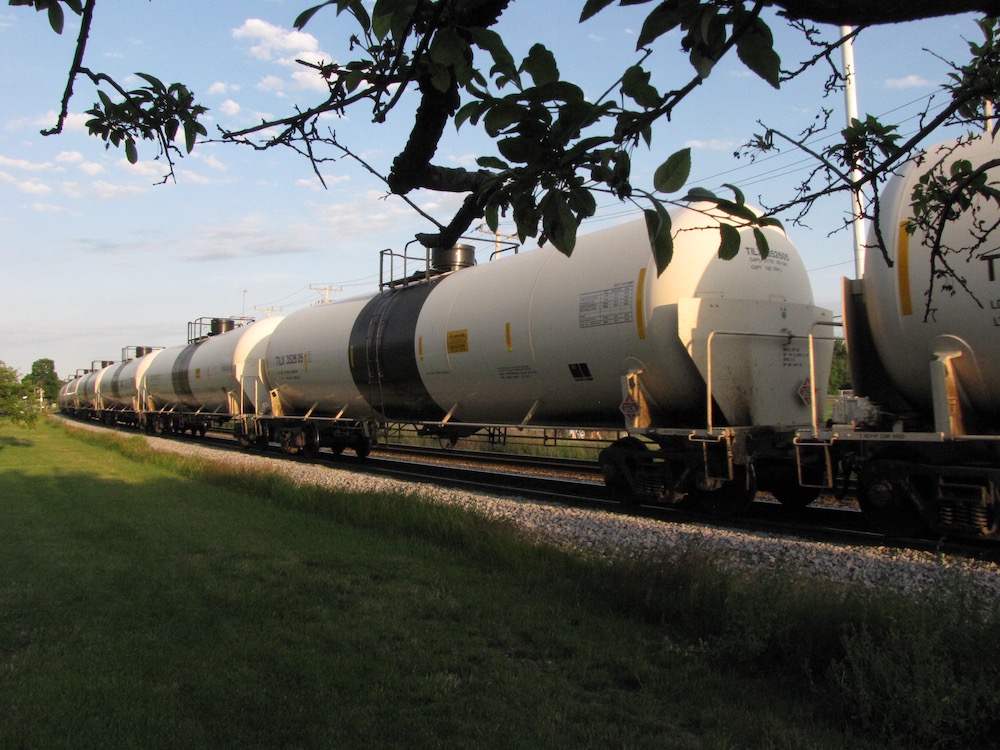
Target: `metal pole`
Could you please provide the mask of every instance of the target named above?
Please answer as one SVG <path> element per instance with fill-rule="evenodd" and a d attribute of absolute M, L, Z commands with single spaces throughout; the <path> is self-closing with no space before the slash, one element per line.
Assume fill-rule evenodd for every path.
<path fill-rule="evenodd" d="M 841 45 L 843 72 L 845 83 L 844 91 L 846 120 L 849 127 L 858 116 L 858 111 L 853 44 L 853 38 L 846 41 Z M 859 187 L 851 191 L 852 199 L 852 219 L 855 247 L 854 253 L 855 261 L 855 278 L 861 278 L 863 274 L 865 255 L 865 233 L 862 198 Z M 864 173 L 855 167 L 850 174 L 851 179 L 856 185 L 861 179 Z M 851 26 L 840 26 L 841 38 L 847 37 L 853 30 Z"/>

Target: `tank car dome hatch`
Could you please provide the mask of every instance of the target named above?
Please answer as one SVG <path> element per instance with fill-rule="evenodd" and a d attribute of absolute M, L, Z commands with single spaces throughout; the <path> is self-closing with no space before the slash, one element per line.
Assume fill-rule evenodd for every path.
<path fill-rule="evenodd" d="M 906 231 L 914 186 L 929 169 L 948 170 L 957 159 L 965 159 L 977 166 L 1000 157 L 999 145 L 988 135 L 970 140 L 962 139 L 934 146 L 921 160 L 908 162 L 882 191 L 879 225 L 891 267 L 881 255 L 874 230 L 870 233 L 864 275 L 861 284 L 872 340 L 888 377 L 914 408 L 930 411 L 935 397 L 932 371 L 941 365 L 953 370 L 963 411 L 978 418 L 1000 415 L 1000 360 L 997 356 L 1000 315 L 1000 231 L 994 231 L 995 211 L 982 197 L 975 200 L 974 207 L 946 223 L 940 246 L 945 254 L 935 254 L 933 237 L 919 227 L 912 235 Z M 989 180 L 1000 180 L 1000 168 L 989 169 Z"/>
<path fill-rule="evenodd" d="M 234 329 L 235 323 L 232 319 L 222 318 L 213 318 L 211 322 L 210 333 L 213 336 L 228 332 Z"/>
<path fill-rule="evenodd" d="M 434 248 L 431 253 L 431 266 L 433 271 L 440 272 L 449 272 L 476 265 L 475 247 L 465 244 L 457 244 L 449 248 Z"/>

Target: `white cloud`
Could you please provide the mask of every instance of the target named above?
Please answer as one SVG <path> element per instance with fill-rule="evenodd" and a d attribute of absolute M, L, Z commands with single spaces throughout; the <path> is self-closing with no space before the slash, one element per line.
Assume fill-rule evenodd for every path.
<path fill-rule="evenodd" d="M 249 40 L 252 44 L 250 54 L 257 59 L 268 62 L 272 61 L 284 66 L 297 68 L 291 75 L 292 81 L 296 88 L 319 91 L 327 91 L 327 86 L 323 78 L 313 70 L 300 68 L 299 60 L 313 63 L 330 62 L 334 58 L 320 49 L 318 41 L 312 34 L 298 31 L 290 31 L 284 28 L 259 19 L 248 19 L 243 25 L 232 32 L 235 39 Z M 280 94 L 284 88 L 284 83 L 276 76 L 268 76 L 257 85 L 258 89 Z"/>
<path fill-rule="evenodd" d="M 306 68 L 295 72 L 291 76 L 298 89 L 322 92 L 327 92 L 329 87 L 324 77 L 318 74 L 315 70 Z"/>
<path fill-rule="evenodd" d="M 14 159 L 0 155 L 0 167 L 25 171 L 49 171 L 55 166 L 50 162 L 45 162 L 37 163 L 21 159 Z"/>
<path fill-rule="evenodd" d="M 219 171 L 226 171 L 227 168 L 223 162 L 216 156 L 212 153 L 207 153 L 203 151 L 195 151 L 190 154 L 188 158 L 199 161 L 211 169 Z"/>
<path fill-rule="evenodd" d="M 42 182 L 35 180 L 24 180 L 17 178 L 10 174 L 5 172 L 0 172 L 0 184 L 10 185 L 19 191 L 31 195 L 45 195 L 52 192 L 52 188 Z"/>
<path fill-rule="evenodd" d="M 476 162 L 477 156 L 476 154 L 464 154 L 462 155 L 450 155 L 446 157 L 447 161 L 460 165 L 466 168 L 473 169 L 477 168 Z"/>
<path fill-rule="evenodd" d="M 240 105 L 232 99 L 227 99 L 218 106 L 225 115 L 233 116 L 237 114 L 241 111 Z"/>
<path fill-rule="evenodd" d="M 292 65 L 297 57 L 317 61 L 322 57 L 330 58 L 320 53 L 318 41 L 312 34 L 298 31 L 291 31 L 259 19 L 248 19 L 243 25 L 232 32 L 234 39 L 246 39 L 256 43 L 250 48 L 250 52 L 255 58 L 266 61 L 275 60 L 281 64 Z"/>
<path fill-rule="evenodd" d="M 117 185 L 103 181 L 96 181 L 91 184 L 91 192 L 97 195 L 98 197 L 111 199 L 140 194 L 145 192 L 145 188 L 134 186 Z"/>
<path fill-rule="evenodd" d="M 54 204 L 40 203 L 35 203 L 30 205 L 30 209 L 36 213 L 54 214 L 59 213 L 63 214 L 70 213 L 69 209 L 63 206 L 59 206 Z"/>
<path fill-rule="evenodd" d="M 85 162 L 78 167 L 87 175 L 92 176 L 105 172 L 103 165 L 93 162 Z"/>
<path fill-rule="evenodd" d="M 931 85 L 930 81 L 916 74 L 912 74 L 901 78 L 896 78 L 886 79 L 884 84 L 887 88 L 896 89 L 905 89 L 926 87 Z"/>
<path fill-rule="evenodd" d="M 313 252 L 318 249 L 311 232 L 303 232 L 294 227 L 275 228 L 268 217 L 260 215 L 249 215 L 241 217 L 233 217 L 233 224 L 201 227 L 193 234 L 184 254 L 185 260 L 200 261 L 227 260 L 263 256 L 284 255 Z"/>
<path fill-rule="evenodd" d="M 285 83 L 281 78 L 273 75 L 267 75 L 256 86 L 259 90 L 273 92 L 275 93 L 280 92 L 284 89 Z"/>
<path fill-rule="evenodd" d="M 57 154 L 56 161 L 62 164 L 74 165 L 86 174 L 91 176 L 102 173 L 105 168 L 99 163 L 86 160 L 83 154 L 77 151 L 65 151 Z"/>
<path fill-rule="evenodd" d="M 736 148 L 738 144 L 734 141 L 718 139 L 713 139 L 705 140 L 696 139 L 686 141 L 684 145 L 691 148 L 696 149 L 715 151 L 731 151 Z"/>
<path fill-rule="evenodd" d="M 141 160 L 134 164 L 130 163 L 126 158 L 122 157 L 115 162 L 115 166 L 119 169 L 130 175 L 140 176 L 158 182 L 168 173 L 169 167 L 165 162 L 152 160 L 151 159 Z"/>
<path fill-rule="evenodd" d="M 210 95 L 224 95 L 233 92 L 238 92 L 241 88 L 239 84 L 235 84 L 218 81 L 213 83 L 212 83 L 207 92 Z"/>

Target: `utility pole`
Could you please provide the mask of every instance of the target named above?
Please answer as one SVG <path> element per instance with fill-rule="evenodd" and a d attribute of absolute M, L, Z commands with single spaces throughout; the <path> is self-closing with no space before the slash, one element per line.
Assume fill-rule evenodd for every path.
<path fill-rule="evenodd" d="M 316 285 L 310 284 L 308 289 L 322 292 L 323 299 L 321 303 L 325 304 L 329 302 L 329 298 L 330 292 L 338 292 L 342 291 L 342 286 L 337 286 L 335 287 L 329 284 L 325 285 Z"/>

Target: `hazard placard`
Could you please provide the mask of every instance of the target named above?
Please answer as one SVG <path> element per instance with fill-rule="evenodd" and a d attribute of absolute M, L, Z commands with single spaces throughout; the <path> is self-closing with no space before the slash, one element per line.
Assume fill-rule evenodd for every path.
<path fill-rule="evenodd" d="M 808 376 L 800 386 L 798 390 L 798 395 L 805 405 L 810 406 L 812 405 L 812 387 L 811 380 Z"/>
<path fill-rule="evenodd" d="M 640 404 L 633 398 L 631 394 L 627 394 L 624 398 L 620 405 L 620 410 L 627 419 L 634 420 L 640 411 Z"/>

